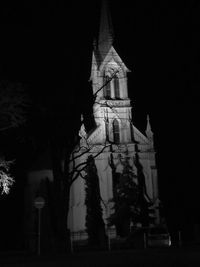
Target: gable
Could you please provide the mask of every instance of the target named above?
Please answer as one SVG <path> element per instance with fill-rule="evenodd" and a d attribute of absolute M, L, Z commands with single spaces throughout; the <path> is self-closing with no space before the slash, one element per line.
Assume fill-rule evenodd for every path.
<path fill-rule="evenodd" d="M 139 143 L 148 144 L 149 144 L 149 139 L 142 133 L 132 124 L 132 127 L 135 141 Z"/>
<path fill-rule="evenodd" d="M 88 135 L 87 139 L 88 143 L 94 143 L 94 144 L 101 140 L 103 127 L 101 124 L 97 126 L 91 130 L 88 134 Z"/>
<path fill-rule="evenodd" d="M 91 131 L 88 135 L 87 139 L 89 143 L 94 143 L 92 144 L 99 143 L 102 141 L 102 135 L 103 125 L 99 125 Z M 141 132 L 132 124 L 132 127 L 135 141 L 140 144 L 144 144 L 146 145 L 150 144 L 150 142 L 148 138 Z"/>
<path fill-rule="evenodd" d="M 108 52 L 105 58 L 101 64 L 99 68 L 99 71 L 102 72 L 108 63 L 113 62 L 117 63 L 118 66 L 126 73 L 126 72 L 130 72 L 130 71 L 125 65 L 117 53 L 113 46 L 112 46 Z"/>

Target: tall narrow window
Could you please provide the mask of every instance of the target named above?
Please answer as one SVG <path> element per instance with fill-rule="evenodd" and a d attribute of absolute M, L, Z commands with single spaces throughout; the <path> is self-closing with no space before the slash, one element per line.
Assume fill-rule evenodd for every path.
<path fill-rule="evenodd" d="M 116 99 L 120 99 L 120 95 L 119 84 L 119 79 L 116 75 L 114 78 L 114 87 L 115 97 Z"/>
<path fill-rule="evenodd" d="M 114 143 L 118 143 L 116 144 L 120 143 L 120 133 L 119 122 L 115 119 L 113 122 L 113 135 Z"/>
<path fill-rule="evenodd" d="M 110 82 L 110 78 L 107 76 L 105 76 L 104 79 L 104 98 L 109 99 L 111 98 L 111 91 Z"/>

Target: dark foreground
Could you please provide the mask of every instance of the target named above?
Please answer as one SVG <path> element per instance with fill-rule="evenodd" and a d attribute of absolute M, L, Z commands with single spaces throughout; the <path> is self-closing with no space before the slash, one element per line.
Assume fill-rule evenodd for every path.
<path fill-rule="evenodd" d="M 121 266 L 125 267 L 134 266 L 132 267 L 138 266 L 142 267 L 151 266 L 160 266 L 164 267 L 177 266 L 200 266 L 200 247 L 196 247 L 194 248 L 173 248 L 157 249 L 125 250 L 111 251 L 89 252 L 76 252 L 72 254 L 64 255 L 42 255 L 39 257 L 32 255 L 28 255 L 24 253 L 7 253 L 0 254 L 0 267 L 9 266 L 34 266 L 41 267 L 39 266 L 61 267 L 59 266 L 75 267 L 79 266 L 84 267 L 100 267 Z"/>

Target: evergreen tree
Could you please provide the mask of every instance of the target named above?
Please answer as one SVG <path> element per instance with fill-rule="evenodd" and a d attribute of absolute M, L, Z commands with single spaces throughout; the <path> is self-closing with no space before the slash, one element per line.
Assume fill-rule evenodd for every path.
<path fill-rule="evenodd" d="M 137 184 L 137 177 L 131 167 L 126 160 L 124 163 L 124 168 L 122 174 L 120 175 L 116 173 L 114 179 L 118 176 L 118 181 L 114 187 L 113 191 L 114 199 L 113 197 L 114 203 L 114 212 L 109 219 L 109 225 L 116 225 L 117 234 L 122 237 L 127 236 L 130 231 L 130 221 L 137 222 L 139 219 L 140 212 L 139 199 L 139 188 Z"/>
<path fill-rule="evenodd" d="M 148 227 L 152 222 L 153 224 L 155 219 L 152 220 L 149 215 L 149 208 L 153 203 L 148 196 L 147 191 L 146 193 L 145 177 L 144 175 L 142 166 L 140 162 L 139 161 L 138 153 L 136 153 L 135 160 L 135 165 L 137 169 L 138 186 L 139 192 L 138 202 L 140 203 L 140 208 L 141 212 L 140 213 L 140 221 L 143 227 Z"/>
<path fill-rule="evenodd" d="M 87 160 L 86 173 L 86 196 L 85 203 L 87 208 L 86 221 L 86 227 L 89 239 L 89 244 L 94 245 L 103 245 L 105 242 L 105 238 L 106 236 L 105 231 L 105 227 L 104 222 L 102 217 L 101 196 L 100 197 L 99 179 L 97 173 L 97 169 L 95 165 L 94 158 L 90 155 Z"/>

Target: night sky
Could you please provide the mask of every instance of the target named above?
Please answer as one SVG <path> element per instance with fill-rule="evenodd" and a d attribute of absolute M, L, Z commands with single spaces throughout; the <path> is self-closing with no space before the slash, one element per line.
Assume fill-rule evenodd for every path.
<path fill-rule="evenodd" d="M 134 125 L 144 133 L 146 122 L 146 115 L 149 114 L 155 139 L 161 197 L 166 205 L 167 212 L 173 215 L 180 213 L 184 219 L 192 214 L 198 215 L 200 211 L 198 203 L 198 186 L 199 174 L 198 170 L 199 148 L 198 112 L 200 79 L 199 26 L 200 21 L 199 16 L 200 8 L 195 1 L 176 3 L 172 1 L 120 1 L 109 1 L 114 31 L 114 47 L 123 61 L 131 71 L 128 75 L 129 96 L 132 100 Z M 0 9 L 0 78 L 15 82 L 19 81 L 29 85 L 31 96 L 36 107 L 38 102 L 48 104 L 53 112 L 60 112 L 66 119 L 66 132 L 74 131 L 79 123 L 80 114 L 84 112 L 85 118 L 89 118 L 92 110 L 92 90 L 89 82 L 92 54 L 92 48 L 93 38 L 97 35 L 99 18 L 100 1 L 77 1 L 48 1 L 42 6 L 35 0 L 33 4 L 16 1 L 16 3 Z M 34 124 L 35 133 L 40 134 L 40 125 Z M 12 147 L 9 151 L 17 154 Z M 4 197 L 3 206 L 7 203 Z"/>

